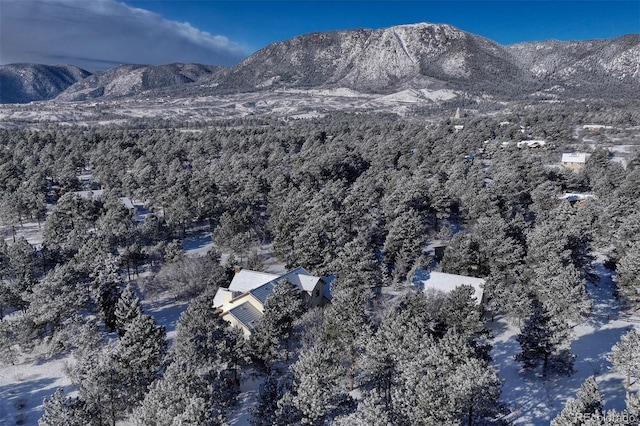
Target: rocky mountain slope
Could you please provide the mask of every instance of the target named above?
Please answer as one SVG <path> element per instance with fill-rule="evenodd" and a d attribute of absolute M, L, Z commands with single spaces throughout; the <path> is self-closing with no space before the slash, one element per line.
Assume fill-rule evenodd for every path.
<path fill-rule="evenodd" d="M 307 34 L 279 43 L 273 44 L 257 52 L 230 70 L 221 81 L 219 87 L 230 90 L 254 90 L 282 87 L 343 87 L 366 92 L 389 93 L 408 88 L 422 88 L 437 89 L 447 87 L 461 89 L 488 88 L 492 91 L 501 91 L 531 85 L 529 74 L 517 66 L 510 52 L 505 48 L 487 39 L 461 31 L 449 25 L 416 24 L 376 30 L 357 30 Z"/>
<path fill-rule="evenodd" d="M 187 64 L 176 63 L 162 66 L 136 65 L 122 65 L 111 69 L 105 72 L 93 75 L 73 85 L 56 98 L 63 101 L 79 101 L 98 98 L 111 98 L 138 95 L 156 89 L 164 89 L 196 82 L 206 77 L 214 78 L 226 69 L 224 67 L 195 64 Z"/>
<path fill-rule="evenodd" d="M 173 64 L 161 66 L 122 65 L 77 81 L 56 98 L 63 101 L 79 101 L 91 99 L 110 99 L 134 96 L 148 98 L 156 96 L 179 98 L 286 89 L 347 89 L 366 94 L 416 93 L 426 99 L 433 99 L 432 93 L 440 93 L 437 97 L 468 96 L 504 100 L 535 98 L 540 99 L 577 99 L 592 97 L 619 99 L 636 98 L 640 88 L 640 34 L 633 34 L 613 39 L 572 42 L 546 41 L 503 46 L 485 38 L 462 31 L 449 25 L 421 23 L 374 30 L 364 29 L 307 34 L 267 46 L 230 69 L 213 66 L 189 64 Z M 60 89 L 53 80 L 56 73 L 42 74 L 42 78 L 14 75 L 10 83 L 2 82 L 3 97 L 13 102 L 52 98 L 60 92 L 39 89 L 44 83 Z"/>
<path fill-rule="evenodd" d="M 25 103 L 42 100 L 51 99 L 76 82 L 85 78 L 91 74 L 80 68 L 70 65 L 49 65 L 27 64 L 11 64 L 0 66 L 0 103 Z"/>
<path fill-rule="evenodd" d="M 640 34 L 633 34 L 613 39 L 595 40 L 576 42 L 565 42 L 553 41 L 522 43 L 507 47 L 517 60 L 519 67 L 525 70 L 546 88 L 565 91 L 584 93 L 589 91 L 594 92 L 601 90 L 617 91 L 636 90 L 640 87 Z"/>
<path fill-rule="evenodd" d="M 231 69 L 219 83 L 219 87 L 228 90 L 258 90 L 275 88 L 342 87 L 365 92 L 391 93 L 406 89 L 432 89 L 446 88 L 476 95 L 486 95 L 509 99 L 532 95 L 558 97 L 579 97 L 593 94 L 619 96 L 634 95 L 640 88 L 640 33 L 614 39 L 574 42 L 561 42 L 555 41 L 524 43 L 512 46 L 502 46 L 490 40 L 460 30 L 448 25 L 432 24 L 414 24 L 375 30 L 360 30 L 307 34 L 264 48 Z"/>

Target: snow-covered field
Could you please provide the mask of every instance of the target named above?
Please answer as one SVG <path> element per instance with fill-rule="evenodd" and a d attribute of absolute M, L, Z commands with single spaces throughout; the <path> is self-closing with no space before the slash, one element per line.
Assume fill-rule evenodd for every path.
<path fill-rule="evenodd" d="M 430 105 L 438 101 L 447 100 L 458 96 L 458 92 L 443 89 L 435 90 L 406 90 L 384 96 L 362 93 L 350 89 L 338 88 L 339 89 L 317 90 L 285 89 L 264 93 L 260 92 L 223 96 L 206 96 L 167 100 L 162 98 L 152 99 L 129 99 L 123 101 L 59 102 L 52 101 L 27 104 L 0 104 L 0 128 L 13 128 L 36 123 L 51 122 L 59 124 L 92 125 L 116 125 L 121 124 L 132 118 L 177 119 L 175 120 L 205 122 L 228 118 L 267 115 L 284 118 L 300 118 L 320 116 L 327 112 L 349 110 L 356 111 L 403 112 L 410 106 Z"/>

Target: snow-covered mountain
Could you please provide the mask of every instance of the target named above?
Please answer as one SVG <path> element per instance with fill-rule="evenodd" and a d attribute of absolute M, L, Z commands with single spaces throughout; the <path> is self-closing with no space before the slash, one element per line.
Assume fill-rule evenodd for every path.
<path fill-rule="evenodd" d="M 213 66 L 189 64 L 173 64 L 161 66 L 123 65 L 79 80 L 56 98 L 63 101 L 140 96 L 151 98 L 158 95 L 179 98 L 251 92 L 271 92 L 278 89 L 351 90 L 364 94 L 424 93 L 430 99 L 429 93 L 453 93 L 504 100 L 528 98 L 557 99 L 595 97 L 616 99 L 635 98 L 640 90 L 640 33 L 611 39 L 571 42 L 547 41 L 503 46 L 483 37 L 465 32 L 449 25 L 420 23 L 375 30 L 363 29 L 306 34 L 267 46 L 230 69 Z M 2 92 L 13 94 L 10 103 L 36 99 L 28 93 L 42 93 L 38 99 L 54 98 L 58 92 L 36 90 L 37 81 L 48 78 L 46 74 L 40 79 L 26 77 L 19 83 L 3 84 Z"/>
<path fill-rule="evenodd" d="M 519 62 L 519 66 L 548 87 L 558 85 L 565 90 L 576 90 L 583 92 L 590 90 L 601 90 L 622 89 L 626 87 L 638 89 L 640 82 L 640 34 L 632 34 L 614 39 L 594 40 L 578 42 L 566 42 L 552 41 L 521 43 L 507 47 Z"/>
<path fill-rule="evenodd" d="M 151 90 L 168 88 L 193 83 L 205 77 L 215 77 L 226 68 L 215 66 L 210 66 L 198 64 L 189 64 L 175 63 L 161 66 L 137 65 L 121 65 L 102 73 L 96 74 L 76 83 L 60 94 L 57 98 L 64 101 L 79 101 L 97 98 L 109 98 L 138 95 Z"/>
<path fill-rule="evenodd" d="M 0 65 L 0 103 L 25 103 L 53 98 L 74 83 L 81 80 L 90 75 L 89 71 L 70 65 L 49 65 L 27 64 Z"/>
<path fill-rule="evenodd" d="M 449 25 L 415 24 L 376 30 L 367 29 L 306 34 L 280 43 L 275 43 L 257 52 L 230 70 L 220 82 L 220 87 L 235 90 L 256 90 L 281 87 L 322 87 L 326 88 L 341 87 L 367 92 L 390 93 L 405 89 L 438 89 L 446 87 L 473 88 L 481 82 L 493 91 L 504 89 L 509 85 L 529 85 L 528 75 L 515 64 L 509 50 L 485 38 L 464 32 Z M 499 78 L 495 76 L 505 76 L 509 78 Z"/>
<path fill-rule="evenodd" d="M 605 95 L 604 91 L 635 93 L 640 86 L 640 35 L 630 35 L 615 39 L 578 42 L 560 42 L 524 43 L 512 46 L 502 46 L 488 39 L 443 24 L 414 24 L 375 30 L 358 30 L 308 34 L 267 46 L 231 69 L 219 83 L 219 87 L 229 90 L 257 90 L 277 88 L 329 88 L 342 87 L 367 92 L 391 93 L 406 89 L 430 89 L 447 88 L 474 94 L 511 98 L 547 91 L 555 95 L 574 96 L 595 93 Z"/>

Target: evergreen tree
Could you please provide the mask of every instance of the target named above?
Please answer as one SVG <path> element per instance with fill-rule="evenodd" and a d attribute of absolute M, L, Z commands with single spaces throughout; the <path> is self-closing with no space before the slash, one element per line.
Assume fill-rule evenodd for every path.
<path fill-rule="evenodd" d="M 623 335 L 618 343 L 615 344 L 612 348 L 609 357 L 613 370 L 626 375 L 626 387 L 629 388 L 631 384 L 631 376 L 640 377 L 640 335 L 635 330 L 631 330 Z"/>
<path fill-rule="evenodd" d="M 590 421 L 603 420 L 603 396 L 599 391 L 597 383 L 594 376 L 591 376 L 585 380 L 577 394 L 577 399 L 569 399 L 566 404 L 562 412 L 551 422 L 551 426 L 579 426 L 583 424 L 584 420 L 590 419 Z"/>
<path fill-rule="evenodd" d="M 134 410 L 133 418 L 136 425 L 143 426 L 171 426 L 181 424 L 189 424 L 207 426 L 225 425 L 225 413 L 234 400 L 224 396 L 230 393 L 226 384 L 219 375 L 198 373 L 196 366 L 178 360 L 170 364 L 163 377 L 153 383 L 141 405 Z"/>
<path fill-rule="evenodd" d="M 121 295 L 123 283 L 118 273 L 117 260 L 114 256 L 109 255 L 103 259 L 100 267 L 94 274 L 94 279 L 92 285 L 93 298 L 96 305 L 104 320 L 106 328 L 111 331 L 115 331 L 117 322 L 115 314 L 117 304 Z"/>
<path fill-rule="evenodd" d="M 240 354 L 240 348 L 244 341 L 241 333 L 218 315 L 213 308 L 212 298 L 206 296 L 196 298 L 192 301 L 186 311 L 182 313 L 176 327 L 176 336 L 171 351 L 172 359 L 181 361 L 187 364 L 200 367 L 204 372 L 213 369 L 218 372 L 236 368 Z"/>
<path fill-rule="evenodd" d="M 479 356 L 489 360 L 489 352 L 491 348 L 485 339 L 491 334 L 484 326 L 481 309 L 474 297 L 475 289 L 469 285 L 463 285 L 457 287 L 446 295 L 439 312 L 439 332 L 444 334 L 444 330 L 450 330 L 469 339 L 469 344 L 476 348 Z"/>
<path fill-rule="evenodd" d="M 81 426 L 85 425 L 80 414 L 81 406 L 81 401 L 64 396 L 64 392 L 62 388 L 58 388 L 51 397 L 45 398 L 43 402 L 44 406 L 44 412 L 42 416 L 38 421 L 38 426 L 58 426 L 62 425 L 69 426 Z"/>
<path fill-rule="evenodd" d="M 89 298 L 85 287 L 86 278 L 77 271 L 70 262 L 56 267 L 34 285 L 32 291 L 27 295 L 29 304 L 26 315 L 42 333 L 47 334 L 61 329 L 65 321 L 72 317 L 79 311 L 88 307 Z"/>
<path fill-rule="evenodd" d="M 285 408 L 280 404 L 279 411 L 293 410 L 300 415 L 302 424 L 321 424 L 333 417 L 341 414 L 350 409 L 352 402 L 344 382 L 345 371 L 338 361 L 340 357 L 325 344 L 319 343 L 314 346 L 302 351 L 298 359 L 290 368 L 293 375 L 293 384 L 288 396 L 291 408 Z"/>
<path fill-rule="evenodd" d="M 338 278 L 332 285 L 332 304 L 328 307 L 325 318 L 325 334 L 328 342 L 337 349 L 336 353 L 341 355 L 348 364 L 349 389 L 353 389 L 355 380 L 357 356 L 361 349 L 363 338 L 368 332 L 368 316 L 366 310 L 366 306 L 371 294 L 370 290 L 359 286 L 343 286 Z"/>
<path fill-rule="evenodd" d="M 397 281 L 403 281 L 406 277 L 414 261 L 420 257 L 425 244 L 425 238 L 426 232 L 424 223 L 422 218 L 416 210 L 408 209 L 400 214 L 396 219 L 387 226 L 388 233 L 384 243 L 383 252 L 385 259 L 385 263 L 393 268 L 393 274 Z"/>
<path fill-rule="evenodd" d="M 545 377 L 549 371 L 555 371 L 561 374 L 571 374 L 573 370 L 573 356 L 568 352 L 569 338 L 569 327 L 562 321 L 552 317 L 544 305 L 539 303 L 534 306 L 532 314 L 525 322 L 517 339 L 521 347 L 521 352 L 516 355 L 515 359 L 521 362 L 525 369 L 532 369 L 542 364 L 542 373 Z"/>
<path fill-rule="evenodd" d="M 250 337 L 248 344 L 251 357 L 258 362 L 260 368 L 270 372 L 273 365 L 279 361 L 283 361 L 289 357 L 289 344 L 295 321 L 301 317 L 306 308 L 299 289 L 284 279 L 275 285 L 272 292 L 267 298 L 264 305 L 263 316 Z"/>
<path fill-rule="evenodd" d="M 125 332 L 120 339 L 116 356 L 122 376 L 125 380 L 128 396 L 131 401 L 140 401 L 144 396 L 149 385 L 161 375 L 163 370 L 163 363 L 167 349 L 166 334 L 164 327 L 157 325 L 154 319 L 149 315 L 142 314 L 134 318 L 126 327 Z"/>
<path fill-rule="evenodd" d="M 275 374 L 269 374 L 260 385 L 258 395 L 258 400 L 255 406 L 251 407 L 250 410 L 252 416 L 250 421 L 252 426 L 270 426 L 276 423 L 277 402 L 282 396 L 278 378 Z"/>
<path fill-rule="evenodd" d="M 125 334 L 127 326 L 136 318 L 142 314 L 141 303 L 132 286 L 128 284 L 121 293 L 114 310 L 115 324 L 116 330 L 121 337 Z"/>
<path fill-rule="evenodd" d="M 619 295 L 627 302 L 636 308 L 640 305 L 640 242 L 633 245 L 620 260 L 617 265 L 617 273 L 614 279 L 616 283 Z"/>
<path fill-rule="evenodd" d="M 79 389 L 79 397 L 84 403 L 84 409 L 83 418 L 88 419 L 87 424 L 116 426 L 116 421 L 121 418 L 130 406 L 130 397 L 127 387 L 127 378 L 123 376 L 117 357 L 117 347 L 113 344 L 109 344 L 101 348 L 85 352 L 78 361 L 73 371 L 73 380 Z"/>

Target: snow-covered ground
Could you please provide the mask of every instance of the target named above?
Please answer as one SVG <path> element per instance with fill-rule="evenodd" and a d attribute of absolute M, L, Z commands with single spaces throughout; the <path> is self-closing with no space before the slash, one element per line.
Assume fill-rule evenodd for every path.
<path fill-rule="evenodd" d="M 617 301 L 612 294 L 614 287 L 610 272 L 598 264 L 599 284 L 589 284 L 588 291 L 593 304 L 593 313 L 587 322 L 574 327 L 575 339 L 571 347 L 571 352 L 576 355 L 574 367 L 576 372 L 570 377 L 549 375 L 546 379 L 536 374 L 522 372 L 519 364 L 514 359 L 520 348 L 516 339 L 520 329 L 501 318 L 487 325 L 494 333 L 492 357 L 494 366 L 503 380 L 502 399 L 509 407 L 512 413 L 506 418 L 518 425 L 548 425 L 563 409 L 567 399 L 576 397 L 576 393 L 586 378 L 595 375 L 601 392 L 604 396 L 604 405 L 606 410 L 613 409 L 620 411 L 624 409 L 626 392 L 624 385 L 625 377 L 610 371 L 610 364 L 606 359 L 607 354 L 625 332 L 634 327 L 640 330 L 640 324 L 628 321 L 620 315 Z M 632 389 L 640 389 L 640 384 L 634 383 Z"/>
<path fill-rule="evenodd" d="M 51 396 L 57 388 L 62 387 L 67 395 L 72 395 L 75 389 L 67 372 L 67 366 L 73 362 L 73 356 L 69 354 L 48 358 L 43 354 L 45 348 L 27 356 L 19 358 L 14 365 L 0 363 L 0 426 L 19 425 L 36 426 L 43 412 L 43 399 Z M 176 324 L 181 314 L 188 306 L 187 302 L 161 298 L 156 300 L 143 300 L 143 312 L 153 316 L 157 323 L 165 327 L 170 344 L 175 337 Z M 229 423 L 233 425 L 248 425 L 250 416 L 248 409 L 254 404 L 260 381 L 247 375 L 243 379 L 239 400 L 239 404 L 230 416 Z M 202 256 L 214 246 L 209 232 L 198 232 L 187 238 L 183 245 L 187 256 Z M 16 237 L 24 237 L 33 245 L 42 244 L 42 233 L 44 226 L 38 227 L 38 223 L 25 223 L 22 227 L 16 226 Z M 283 263 L 279 262 L 273 257 L 271 245 L 259 247 L 258 252 L 264 260 L 265 270 L 274 273 L 284 273 L 286 269 Z M 3 234 L 8 243 L 12 243 L 12 235 L 7 229 Z M 222 263 L 226 261 L 228 254 L 222 253 Z M 118 426 L 128 426 L 129 422 L 121 421 Z"/>
<path fill-rule="evenodd" d="M 597 263 L 600 280 L 598 284 L 590 284 L 588 290 L 594 306 L 592 314 L 588 321 L 575 327 L 575 338 L 571 350 L 577 356 L 575 364 L 576 373 L 569 377 L 550 376 L 545 379 L 530 373 L 523 373 L 514 358 L 519 349 L 516 339 L 519 329 L 501 318 L 487 325 L 494 333 L 493 363 L 503 381 L 502 400 L 509 405 L 511 413 L 507 418 L 518 425 L 546 425 L 562 410 L 567 399 L 573 398 L 583 382 L 589 375 L 595 375 L 605 399 L 605 409 L 623 410 L 625 396 L 624 377 L 609 370 L 610 364 L 605 358 L 610 349 L 629 328 L 634 327 L 640 330 L 640 323 L 632 321 L 620 314 L 618 304 L 612 294 L 614 287 L 610 272 Z M 42 401 L 61 386 L 68 393 L 74 390 L 65 368 L 72 360 L 71 354 L 47 359 L 38 356 L 38 352 L 11 365 L 0 364 L 0 425 L 36 425 L 42 414 Z M 187 303 L 160 299 L 143 303 L 143 309 L 166 328 L 169 339 L 174 339 L 176 323 L 180 315 L 187 308 Z M 252 378 L 247 374 L 243 381 L 238 406 L 230 413 L 229 420 L 230 425 L 248 425 L 250 416 L 249 409 L 255 401 L 260 380 Z M 183 243 L 188 256 L 203 256 L 213 245 L 209 232 L 196 233 Z M 34 223 L 16 228 L 16 235 L 26 237 L 31 244 L 41 244 L 43 230 Z M 264 258 L 265 271 L 277 273 L 285 272 L 285 266 L 273 258 L 270 246 L 262 246 L 258 252 Z M 12 236 L 5 232 L 5 236 L 10 244 Z M 640 382 L 632 385 L 635 390 L 640 389 Z M 223 254 L 223 262 L 228 258 Z"/>

